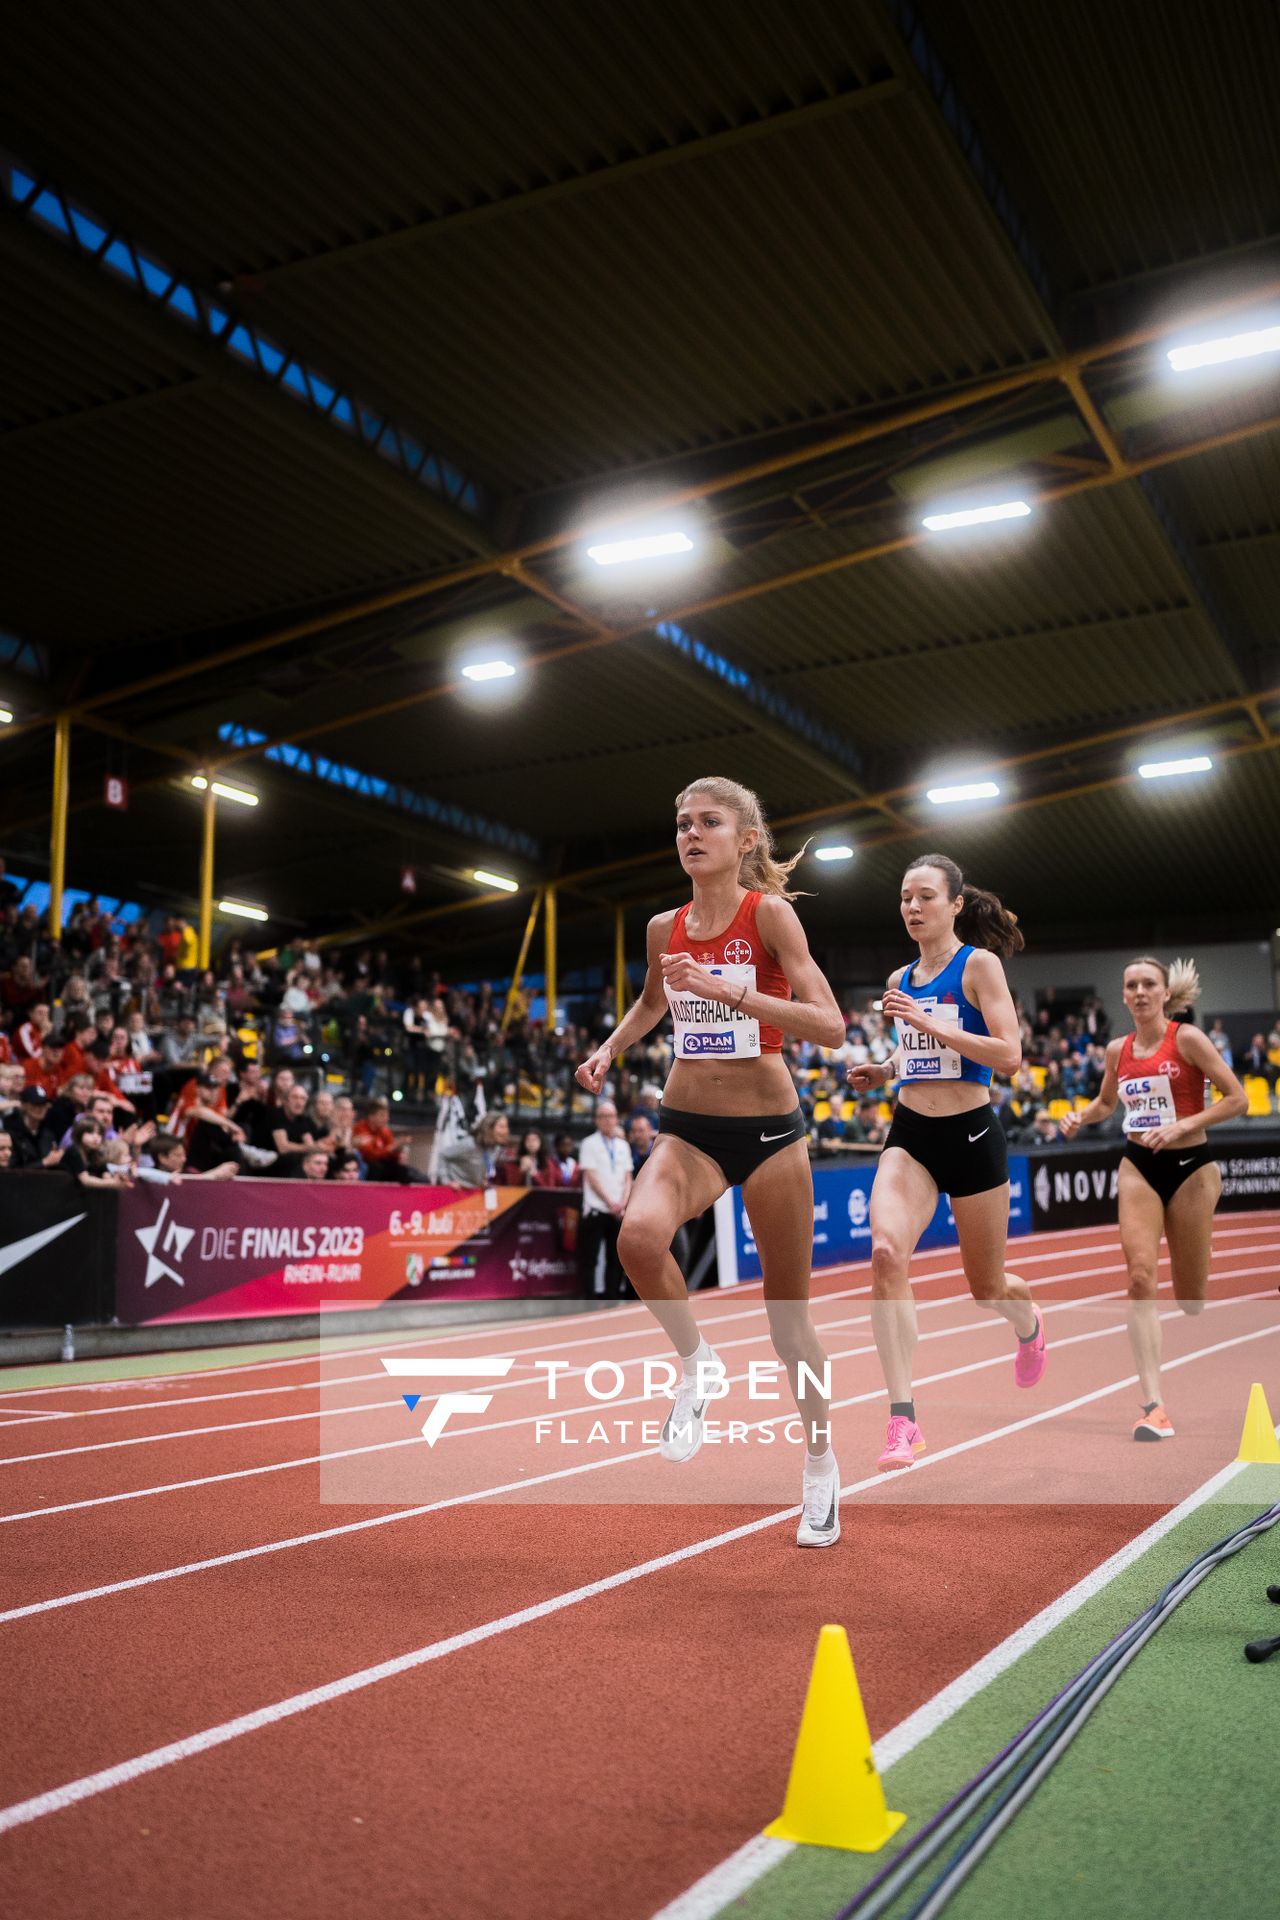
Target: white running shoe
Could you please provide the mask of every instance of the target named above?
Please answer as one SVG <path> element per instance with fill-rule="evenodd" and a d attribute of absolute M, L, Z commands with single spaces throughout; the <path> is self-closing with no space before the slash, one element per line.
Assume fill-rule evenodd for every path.
<path fill-rule="evenodd" d="M 702 1445 L 704 1434 L 704 1412 L 710 1395 L 706 1388 L 700 1388 L 696 1372 L 691 1376 L 683 1372 L 671 1410 L 662 1428 L 660 1439 L 660 1453 L 665 1460 L 681 1464 L 692 1459 Z M 718 1357 L 709 1346 L 702 1362 L 704 1369 L 718 1363 Z"/>
<path fill-rule="evenodd" d="M 832 1455 L 830 1466 L 811 1472 L 807 1464 L 803 1475 L 802 1490 L 803 1510 L 796 1534 L 797 1545 L 804 1547 L 828 1547 L 840 1538 L 841 1528 L 839 1509 L 840 1481 L 839 1470 Z"/>

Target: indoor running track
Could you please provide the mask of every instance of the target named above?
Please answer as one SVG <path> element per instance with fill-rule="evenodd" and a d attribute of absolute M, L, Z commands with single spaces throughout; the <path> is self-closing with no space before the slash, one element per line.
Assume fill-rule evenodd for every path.
<path fill-rule="evenodd" d="M 326 1357 L 305 1356 L 108 1382 L 0 1392 L 0 1611 L 7 1725 L 0 1757 L 0 1908 L 52 1917 L 389 1916 L 458 1920 L 644 1920 L 777 1814 L 817 1628 L 831 1620 L 848 1626 L 873 1735 L 881 1735 L 1233 1457 L 1252 1380 L 1280 1399 L 1280 1213 L 1221 1217 L 1208 1311 L 1185 1319 L 1164 1293 L 1167 1393 L 1179 1439 L 1141 1448 L 1129 1440 L 1136 1396 L 1124 1326 L 1124 1276 L 1114 1227 L 1015 1241 L 1010 1258 L 1047 1308 L 1051 1364 L 1034 1392 L 1014 1388 L 1009 1331 L 968 1300 L 952 1249 L 919 1258 L 917 1400 L 931 1450 L 910 1474 L 875 1477 L 885 1406 L 870 1337 L 866 1266 L 822 1272 L 814 1312 L 833 1362 L 836 1446 L 846 1490 L 843 1540 L 829 1552 L 794 1547 L 797 1448 L 708 1447 L 685 1469 L 665 1467 L 637 1446 L 587 1444 L 593 1421 L 644 1412 L 592 1402 L 577 1372 L 562 1379 L 553 1435 L 534 1439 L 548 1408 L 540 1357 L 623 1362 L 625 1378 L 664 1347 L 643 1307 L 447 1333 Z M 456 1416 L 434 1451 L 426 1448 L 376 1353 L 515 1356 L 484 1414 Z M 741 1399 L 747 1362 L 771 1357 L 758 1284 L 697 1298 L 697 1312 L 737 1383 L 721 1417 L 775 1417 Z"/>

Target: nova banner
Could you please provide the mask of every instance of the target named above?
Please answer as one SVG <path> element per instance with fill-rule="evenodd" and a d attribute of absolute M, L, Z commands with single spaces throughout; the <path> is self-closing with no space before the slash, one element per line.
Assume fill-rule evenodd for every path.
<path fill-rule="evenodd" d="M 871 1252 L 870 1199 L 876 1164 L 874 1158 L 856 1163 L 814 1166 L 815 1214 L 813 1269 L 869 1260 Z M 761 1277 L 759 1257 L 740 1189 L 735 1188 L 715 1202 L 718 1272 L 720 1285 Z M 1010 1235 L 1026 1234 L 1031 1230 L 1026 1156 L 1010 1154 Z M 922 1250 L 958 1244 L 955 1223 L 948 1200 L 942 1196 L 918 1244 Z"/>
<path fill-rule="evenodd" d="M 119 1196 L 116 1313 L 125 1324 L 268 1316 L 363 1308 L 388 1300 L 531 1298 L 576 1294 L 578 1195 L 503 1187 L 471 1190 L 422 1185 L 318 1183 L 253 1179 L 226 1183 L 186 1180 L 177 1185 L 142 1183 Z"/>
<path fill-rule="evenodd" d="M 1118 1185 L 1122 1146 L 1110 1144 L 1094 1147 L 1050 1148 L 1030 1153 L 1033 1226 L 1036 1231 L 1114 1223 L 1118 1216 Z M 1207 1143 L 1223 1177 L 1218 1212 L 1239 1212 L 1280 1206 L 1280 1140 L 1276 1136 L 1219 1138 L 1209 1129 Z"/>

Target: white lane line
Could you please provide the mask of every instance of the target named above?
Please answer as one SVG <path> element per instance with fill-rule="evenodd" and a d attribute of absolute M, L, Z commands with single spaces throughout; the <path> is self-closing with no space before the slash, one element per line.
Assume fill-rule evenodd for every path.
<path fill-rule="evenodd" d="M 112 1440 L 44 1450 L 24 1455 L 0 1455 L 0 1469 L 75 1456 L 226 1433 L 257 1430 L 279 1425 L 322 1420 L 358 1414 L 385 1412 L 398 1413 L 398 1398 L 387 1396 L 375 1402 L 330 1407 L 324 1405 L 295 1413 L 208 1425 L 193 1429 L 167 1429 L 157 1433 L 125 1436 Z M 739 1347 L 761 1345 L 770 1338 L 766 1327 L 758 1333 L 728 1341 L 717 1335 L 717 1352 L 728 1352 Z M 870 1313 L 814 1323 L 819 1334 L 870 1322 Z M 1212 1277 L 1222 1282 L 1261 1275 L 1271 1279 L 1272 1266 L 1236 1268 Z M 1077 1310 L 1121 1296 L 1115 1291 L 1108 1294 L 1095 1294 L 1060 1303 L 1059 1311 Z M 967 1293 L 938 1297 L 918 1303 L 918 1313 L 971 1300 Z M 964 1322 L 940 1331 L 947 1333 L 979 1330 L 998 1325 L 998 1317 L 992 1314 L 980 1321 Z M 492 1393 L 523 1390 L 537 1383 L 531 1378 L 520 1376 L 494 1385 Z M 483 1373 L 499 1363 L 483 1358 L 466 1358 L 450 1364 Z M 1077 1279 L 1093 1279 L 1125 1271 L 1121 1264 L 1085 1270 Z M 670 1360 L 670 1350 L 631 1357 L 632 1366 L 649 1361 Z M 519 1420 L 460 1429 L 448 1437 L 490 1430 L 496 1425 L 515 1425 Z M 858 1348 L 831 1355 L 831 1359 L 861 1357 L 875 1348 Z M 584 1375 L 586 1368 L 570 1368 L 561 1376 L 565 1381 Z M 639 1404 L 644 1396 L 610 1402 L 617 1407 Z M 760 1317 L 764 1308 L 733 1317 Z M 352 1376 L 355 1383 L 382 1376 Z M 413 1365 L 409 1360 L 394 1363 L 403 1370 Z M 652 1336 L 652 1326 L 637 1331 Z M 1218 1300 L 1214 1306 L 1232 1303 Z M 939 1336 L 925 1333 L 921 1339 Z M 1246 1297 L 1265 1298 L 1261 1293 Z M 568 1414 L 585 1409 L 567 1409 Z M 337 1381 L 326 1385 L 349 1384 Z"/>
<path fill-rule="evenodd" d="M 529 1321 L 491 1321 L 472 1328 L 433 1333 L 428 1329 L 397 1341 L 371 1339 L 361 1346 L 311 1351 L 300 1355 L 121 1380 L 74 1381 L 54 1386 L 0 1389 L 0 1411 L 8 1400 L 72 1394 L 102 1394 L 131 1387 L 140 1392 L 151 1382 L 158 1391 L 178 1382 L 262 1373 L 414 1347 L 431 1348 L 479 1339 L 496 1339 L 505 1333 L 528 1336 Z M 1018 1238 L 1011 1243 L 1015 1266 L 1059 1263 L 1063 1260 L 1090 1257 L 1115 1242 L 1115 1226 L 1106 1224 Z M 648 1311 L 641 1302 L 624 1306 L 555 1316 L 531 1324 L 552 1337 L 560 1327 L 602 1322 L 599 1334 L 571 1344 L 582 1345 L 612 1338 L 644 1337 L 645 1327 L 619 1334 L 617 1322 Z M 916 1285 L 964 1276 L 962 1267 L 920 1271 L 919 1264 L 954 1256 L 955 1248 L 934 1248 L 916 1256 L 914 1278 Z M 1262 1214 L 1249 1225 L 1215 1228 L 1215 1241 L 1275 1232 L 1280 1214 Z M 763 1285 L 760 1281 L 746 1281 L 726 1291 L 709 1290 L 694 1297 L 694 1304 L 728 1305 Z M 828 1276 L 869 1271 L 869 1261 L 841 1263 L 814 1270 L 815 1283 Z M 41 1418 L 80 1417 L 134 1410 L 110 1405 L 41 1414 Z M 870 1291 L 866 1286 L 814 1293 L 813 1304 Z M 211 1399 L 219 1396 L 183 1396 L 176 1400 L 138 1403 L 142 1411 L 181 1403 L 182 1398 Z M 294 1390 L 287 1382 L 275 1387 L 243 1389 L 247 1394 Z M 1045 1280 L 1044 1285 L 1066 1284 L 1082 1276 L 1069 1274 Z M 1059 1240 L 1067 1244 L 1037 1253 L 1022 1251 L 1034 1245 L 1044 1248 Z M 551 1339 L 526 1349 L 529 1354 L 549 1350 Z M 1084 1237 L 1102 1235 L 1101 1245 Z"/>
<path fill-rule="evenodd" d="M 877 1767 L 883 1773 L 913 1750 L 1050 1633 L 1144 1555 L 1147 1550 L 1231 1482 L 1242 1467 L 1233 1461 L 1002 1641 L 872 1745 Z M 796 1849 L 795 1843 L 756 1835 L 652 1916 L 652 1920 L 712 1920 Z"/>
<path fill-rule="evenodd" d="M 698 1541 L 449 1637 L 357 1671 L 169 1743 L 0 1810 L 0 1834 L 277 1723 L 537 1621 L 795 1518 L 802 1509 L 796 1505 Z M 1026 1430 L 1132 1386 L 1137 1376 L 1130 1375 L 1076 1398 L 942 1450 L 916 1464 L 916 1474 L 937 1467 L 946 1460 Z M 1214 1344 L 1168 1364 L 1175 1366 L 1257 1338 L 1250 1334 Z M 877 1474 L 841 1488 L 842 1498 L 884 1482 L 890 1476 Z"/>
<path fill-rule="evenodd" d="M 116 1503 L 310 1465 L 422 1445 L 417 1433 L 401 1439 L 380 1442 L 148 1487 L 133 1489 L 1 1515 L 0 1525 Z M 441 1438 L 465 1438 L 531 1424 L 547 1415 L 533 1414 L 480 1423 L 446 1432 Z M 922 1386 L 1007 1363 L 1007 1353 L 922 1378 L 916 1384 Z M 1119 1324 L 1054 1341 L 1057 1349 L 1125 1332 Z M 830 1402 L 833 1411 L 883 1398 L 882 1385 L 866 1393 Z M 551 1417 L 564 1419 L 589 1414 L 598 1416 L 602 1403 L 594 1401 L 574 1408 L 557 1409 Z M 834 1353 L 828 1357 L 833 1360 L 868 1356 L 876 1351 L 873 1345 Z M 643 1394 L 608 1402 L 613 1407 L 650 1404 Z M 1206 1312 L 1248 1303 L 1246 1298 L 1208 1302 Z M 1161 1315 L 1161 1320 L 1178 1320 L 1181 1316 L 1177 1309 Z M 970 1323 L 940 1332 L 972 1330 Z M 739 1385 L 746 1375 L 728 1376 Z M 992 1322 L 971 1323 L 985 1328 Z M 921 1339 L 939 1336 L 925 1333 Z M 1165 1362 L 1166 1369 L 1177 1362 Z M 794 1416 L 778 1416 L 784 1421 Z"/>
<path fill-rule="evenodd" d="M 589 1471 L 651 1457 L 652 1448 L 610 1457 L 541 1475 L 456 1495 L 419 1506 L 335 1526 L 182 1565 L 25 1605 L 0 1613 L 0 1624 L 198 1572 L 252 1558 L 411 1519 L 449 1507 L 478 1501 L 552 1481 L 573 1477 Z M 1008 1356 L 1001 1355 L 992 1360 L 970 1363 L 921 1378 L 916 1384 L 922 1386 L 936 1384 L 999 1364 Z M 881 1398 L 882 1389 L 877 1389 L 842 1400 L 832 1400 L 832 1411 L 843 1409 Z M 1100 1329 L 1057 1342 L 1059 1348 L 1102 1338 L 1119 1329 Z M 1166 1367 L 1185 1364 L 1203 1353 L 1238 1344 L 1242 1336 L 1165 1363 Z M 933 1461 L 942 1460 L 981 1442 L 969 1441 L 935 1453 Z M 877 1474 L 846 1491 L 859 1491 L 893 1477 L 886 1474 Z M 758 1424 L 776 1427 L 791 1418 L 791 1414 L 781 1414 Z M 1178 1309 L 1159 1315 L 1162 1322 L 1182 1317 Z M 37 1517 L 51 1509 L 42 1509 L 31 1515 L 8 1516 L 12 1518 Z M 352 1450 L 358 1452 L 382 1450 L 374 1448 Z M 596 1411 L 594 1406 L 575 1411 Z"/>
<path fill-rule="evenodd" d="M 0 1403 L 11 1398 L 31 1398 L 72 1393 L 99 1394 L 132 1384 L 140 1388 L 151 1380 L 158 1390 L 177 1382 L 257 1373 L 309 1365 L 328 1359 L 364 1356 L 376 1347 L 380 1350 L 459 1343 L 527 1329 L 530 1324 L 550 1332 L 560 1327 L 603 1319 L 610 1328 L 644 1310 L 642 1302 L 557 1316 L 531 1323 L 521 1321 L 492 1321 L 470 1328 L 432 1332 L 429 1328 L 397 1341 L 379 1341 L 374 1337 L 357 1346 L 322 1349 L 311 1341 L 340 1338 L 338 1334 L 308 1337 L 309 1350 L 302 1354 L 244 1361 L 223 1366 L 150 1376 L 140 1375 L 129 1381 L 95 1380 L 45 1386 L 0 1389 Z M 1034 1244 L 1043 1246 L 1058 1240 L 1064 1241 L 1061 1258 L 1092 1250 L 1084 1236 L 1115 1234 L 1114 1226 L 1101 1225 L 1035 1235 Z M 762 1286 L 762 1281 L 745 1281 L 726 1291 L 709 1290 L 696 1296 L 694 1302 L 738 1299 Z M 844 1273 L 870 1270 L 868 1261 L 839 1263 L 815 1270 L 814 1281 Z M 1263 1231 L 1280 1224 L 1279 1214 L 1257 1216 L 1258 1226 L 1225 1231 L 1229 1232 Z M 918 1263 L 955 1255 L 955 1248 L 936 1248 L 915 1256 Z M 1024 1236 L 1016 1244 L 1033 1245 L 1033 1236 Z M 1023 1256 L 1023 1260 L 1058 1257 L 1047 1255 Z M 929 1271 L 916 1276 L 926 1281 L 934 1277 Z"/>
<path fill-rule="evenodd" d="M 550 1337 L 513 1350 L 517 1358 L 648 1337 L 652 1330 L 651 1317 L 641 1302 L 603 1315 L 597 1312 L 561 1316 L 538 1324 L 538 1331 Z M 345 1376 L 227 1390 L 219 1393 L 186 1395 L 55 1411 L 3 1407 L 5 1394 L 0 1391 L 0 1409 L 34 1420 L 64 1420 L 158 1411 L 231 1399 L 318 1390 L 382 1377 L 376 1371 Z M 451 1335 L 423 1335 L 412 1339 L 279 1361 L 246 1363 L 238 1367 L 156 1377 L 158 1386 L 189 1379 L 201 1382 L 217 1375 L 268 1371 L 284 1366 L 317 1365 L 334 1359 L 427 1346 L 433 1351 L 447 1341 L 497 1337 L 504 1332 L 527 1334 L 526 1322 L 503 1322 Z M 750 1282 L 724 1295 L 709 1293 L 695 1297 L 721 1309 L 708 1316 L 717 1329 L 729 1321 L 761 1316 L 764 1306 L 736 1308 L 729 1304 L 760 1282 Z M 1080 1260 L 1114 1249 L 1105 1244 L 1074 1244 L 1067 1249 L 1024 1254 L 1015 1242 L 1017 1267 L 1041 1264 L 1060 1266 L 1065 1259 Z M 1074 1284 L 1083 1279 L 1123 1271 L 1123 1263 L 1046 1276 L 1038 1282 L 1038 1290 Z M 73 1392 L 102 1393 L 108 1386 L 143 1390 L 147 1382 L 141 1378 L 134 1382 L 84 1383 L 77 1387 L 13 1390 L 17 1395 Z M 812 1304 L 816 1310 L 833 1301 L 869 1294 L 870 1284 L 814 1294 Z M 595 1333 L 568 1342 L 552 1338 L 558 1328 L 583 1322 L 603 1323 Z M 916 1274 L 917 1285 L 931 1284 L 964 1277 L 963 1268 L 954 1266 Z M 1251 1226 L 1215 1231 L 1215 1247 L 1220 1240 L 1274 1232 L 1274 1227 Z M 866 1261 L 818 1270 L 823 1275 L 868 1270 Z M 616 1323 L 622 1313 L 630 1317 L 644 1312 L 644 1324 L 620 1331 Z M 919 1258 L 937 1259 L 954 1253 L 954 1248 L 940 1248 Z M 1280 1242 L 1246 1250 L 1257 1253 L 1280 1252 Z M 940 1303 L 928 1298 L 916 1301 L 920 1309 Z M 1070 1231 L 1081 1233 L 1104 1232 L 1110 1229 L 1093 1228 Z M 1168 1265 L 1168 1254 L 1161 1255 L 1161 1265 Z M 1037 1244 L 1053 1237 L 1036 1236 Z"/>

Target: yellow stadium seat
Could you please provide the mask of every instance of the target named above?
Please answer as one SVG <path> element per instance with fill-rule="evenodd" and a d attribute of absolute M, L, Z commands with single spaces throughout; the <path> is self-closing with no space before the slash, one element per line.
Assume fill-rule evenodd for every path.
<path fill-rule="evenodd" d="M 822 1100 L 815 1103 L 814 1114 L 814 1122 L 820 1122 L 830 1117 L 831 1109 L 829 1100 Z"/>
<path fill-rule="evenodd" d="M 1257 1117 L 1268 1116 L 1271 1112 L 1271 1102 L 1267 1080 L 1261 1076 L 1247 1076 L 1244 1083 L 1248 1099 L 1247 1115 Z"/>
<path fill-rule="evenodd" d="M 1031 1065 L 1030 1071 L 1037 1090 L 1043 1092 L 1046 1080 L 1046 1070 L 1043 1066 Z"/>
<path fill-rule="evenodd" d="M 1049 1101 L 1048 1106 L 1048 1111 L 1053 1120 L 1060 1120 L 1072 1110 L 1071 1102 L 1064 1098 L 1060 1098 Z"/>

